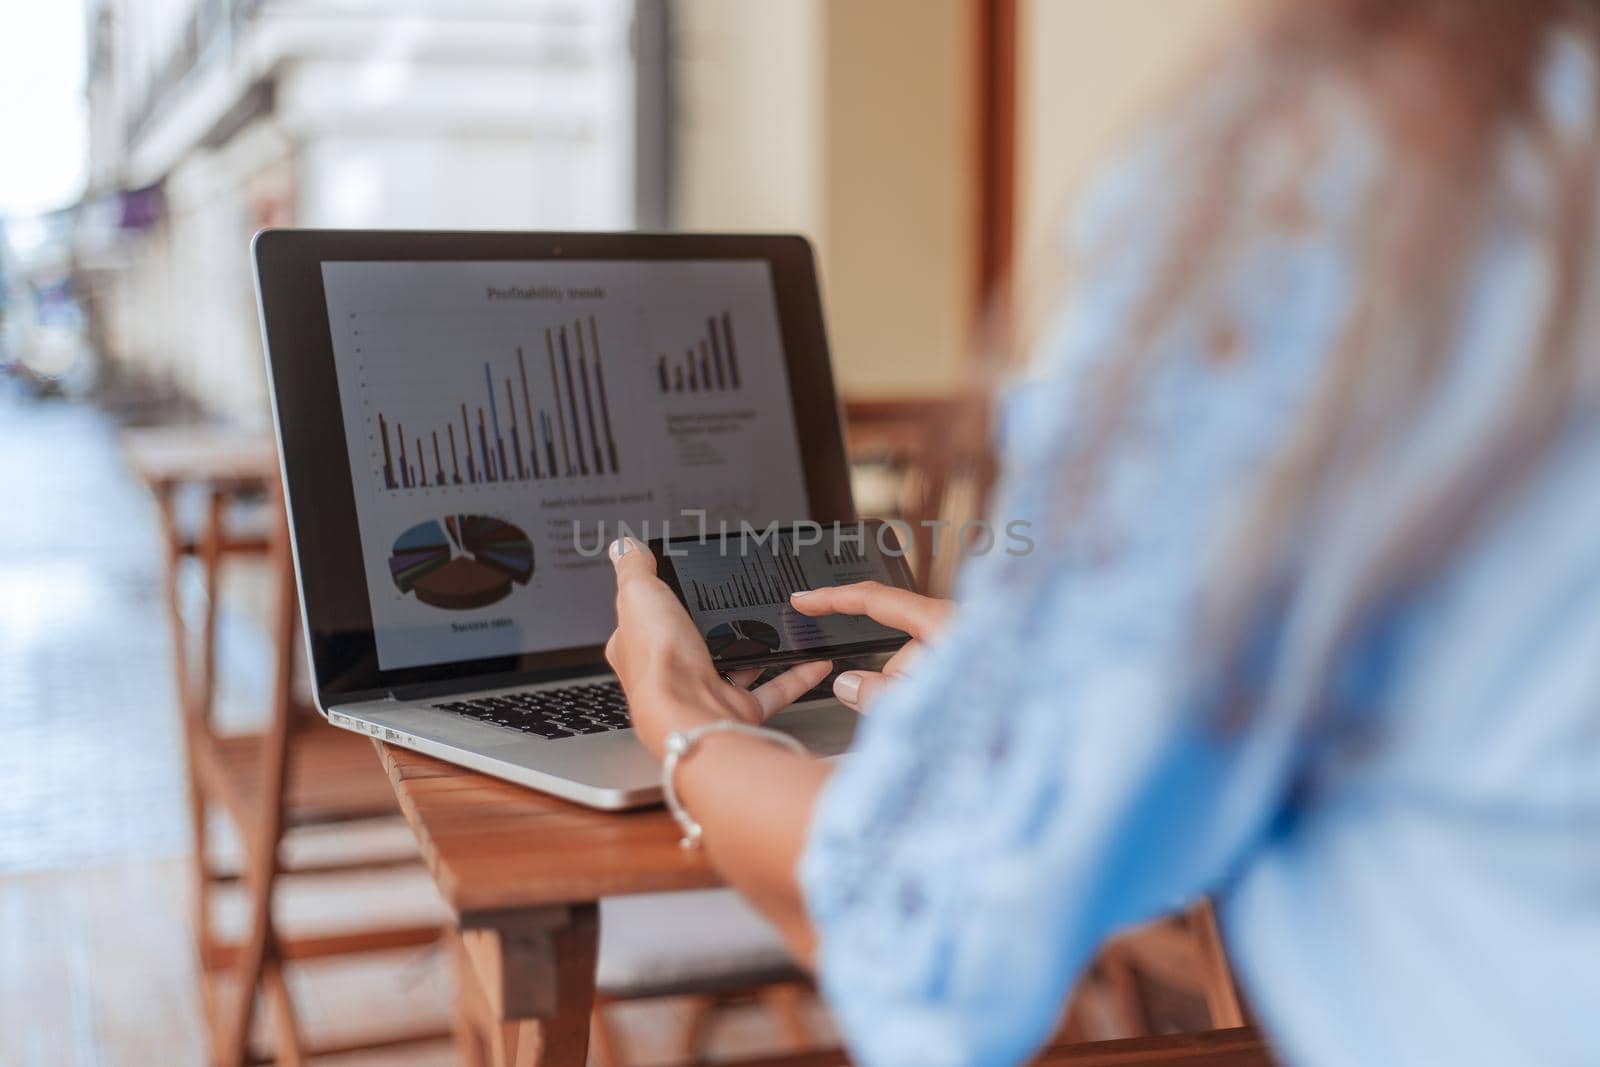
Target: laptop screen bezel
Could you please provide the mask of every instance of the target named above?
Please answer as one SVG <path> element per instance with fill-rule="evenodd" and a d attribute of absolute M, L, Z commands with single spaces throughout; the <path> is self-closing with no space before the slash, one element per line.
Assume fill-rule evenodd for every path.
<path fill-rule="evenodd" d="M 809 512 L 806 517 L 823 523 L 856 519 L 813 252 L 808 241 L 799 235 L 527 233 L 265 230 L 255 236 L 252 249 L 272 405 L 312 673 L 320 707 L 392 693 L 409 695 L 553 680 L 605 670 L 602 644 L 387 670 L 380 668 L 357 523 L 355 494 L 340 406 L 322 267 L 327 262 L 762 260 L 771 269 Z"/>

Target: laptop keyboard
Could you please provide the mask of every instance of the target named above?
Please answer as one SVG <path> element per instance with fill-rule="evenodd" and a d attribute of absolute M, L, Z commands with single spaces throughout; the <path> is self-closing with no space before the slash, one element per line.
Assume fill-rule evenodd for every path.
<path fill-rule="evenodd" d="M 618 682 L 605 682 L 527 692 L 506 693 L 487 697 L 436 704 L 436 708 L 544 738 L 551 739 L 606 732 L 630 727 L 625 698 Z"/>

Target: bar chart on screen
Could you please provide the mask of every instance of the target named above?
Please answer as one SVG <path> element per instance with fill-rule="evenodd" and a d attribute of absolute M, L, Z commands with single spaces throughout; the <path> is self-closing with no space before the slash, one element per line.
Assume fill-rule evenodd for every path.
<path fill-rule="evenodd" d="M 704 393 L 738 391 L 742 385 L 732 314 L 727 311 L 706 318 L 704 333 L 683 349 L 681 356 L 663 351 L 658 354 L 656 366 L 657 388 L 660 393 Z"/>
<path fill-rule="evenodd" d="M 720 561 L 729 571 L 726 575 L 687 577 L 686 594 L 692 598 L 692 606 L 701 611 L 785 605 L 793 593 L 814 588 L 806 576 L 792 543 L 778 536 L 768 548 L 755 547 L 746 555 Z"/>
<path fill-rule="evenodd" d="M 376 416 L 383 489 L 406 490 L 621 475 L 622 462 L 608 396 L 600 334 L 595 316 L 587 315 L 544 328 L 537 350 L 520 344 L 496 358 L 446 363 L 458 379 L 451 388 L 434 392 L 437 411 L 409 424 L 378 406 Z"/>

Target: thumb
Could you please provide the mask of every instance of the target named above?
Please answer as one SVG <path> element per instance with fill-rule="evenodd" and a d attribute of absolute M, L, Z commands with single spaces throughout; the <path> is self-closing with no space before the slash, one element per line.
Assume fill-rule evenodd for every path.
<path fill-rule="evenodd" d="M 848 671 L 840 674 L 834 681 L 833 691 L 836 698 L 844 705 L 859 712 L 865 711 L 888 681 L 887 675 L 874 671 Z"/>
<path fill-rule="evenodd" d="M 656 563 L 654 555 L 639 541 L 631 537 L 622 537 L 612 542 L 608 549 L 619 584 L 635 576 L 653 577 L 656 572 Z"/>

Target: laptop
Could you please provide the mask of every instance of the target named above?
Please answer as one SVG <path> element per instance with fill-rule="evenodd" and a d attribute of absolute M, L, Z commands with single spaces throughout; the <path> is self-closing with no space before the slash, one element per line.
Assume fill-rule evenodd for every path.
<path fill-rule="evenodd" d="M 330 723 L 597 808 L 623 810 L 660 799 L 659 769 L 630 730 L 622 693 L 602 654 L 614 624 L 614 578 L 605 547 L 622 527 L 642 538 L 798 520 L 849 521 L 855 518 L 812 250 L 798 236 L 267 230 L 251 246 L 315 704 Z M 856 716 L 819 690 L 772 720 L 824 757 L 848 747 Z"/>

